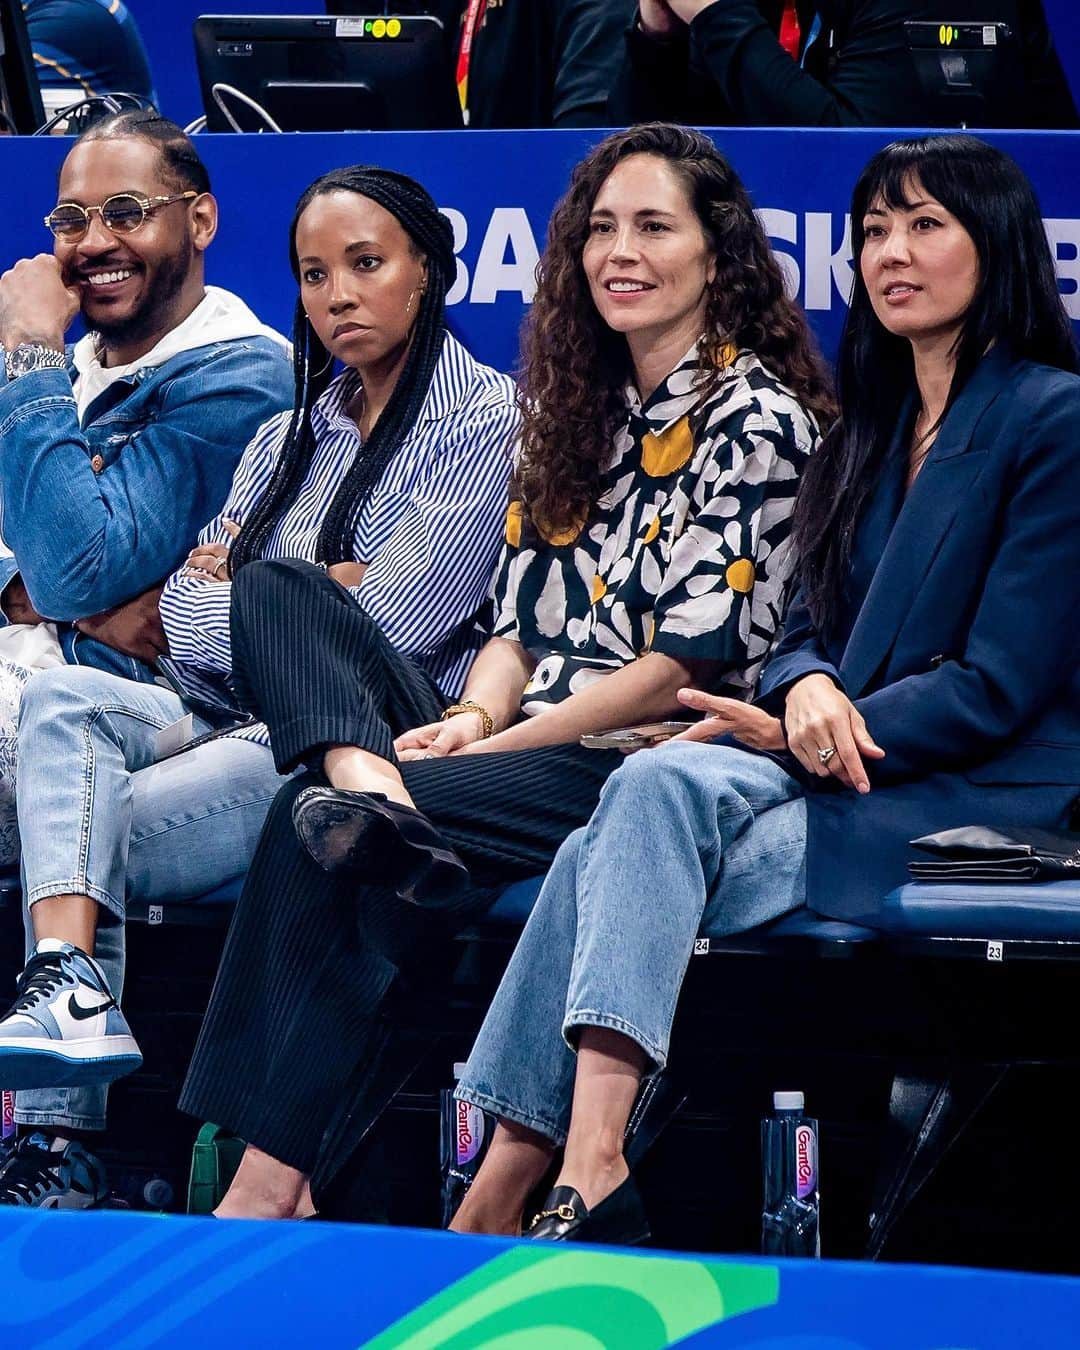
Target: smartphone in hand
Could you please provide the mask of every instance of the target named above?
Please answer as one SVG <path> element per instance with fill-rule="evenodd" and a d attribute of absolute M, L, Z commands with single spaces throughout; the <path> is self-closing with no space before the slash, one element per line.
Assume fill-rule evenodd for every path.
<path fill-rule="evenodd" d="M 658 744 L 677 735 L 691 726 L 691 722 L 671 720 L 611 730 L 580 736 L 580 744 L 585 748 L 629 751 L 644 748 Z"/>

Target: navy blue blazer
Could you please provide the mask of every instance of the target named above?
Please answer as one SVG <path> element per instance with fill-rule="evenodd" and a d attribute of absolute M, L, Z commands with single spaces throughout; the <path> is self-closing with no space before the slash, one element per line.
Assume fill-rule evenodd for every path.
<path fill-rule="evenodd" d="M 1065 826 L 1080 788 L 1080 376 L 1014 359 L 997 347 L 983 359 L 949 412 L 919 475 L 904 497 L 910 417 L 906 417 L 856 532 L 848 592 L 834 632 L 819 634 L 797 595 L 782 640 L 762 675 L 759 702 L 779 712 L 788 687 L 807 673 L 825 672 L 847 692 L 887 756 L 867 765 L 872 791 L 863 797 L 828 780 L 806 776 L 808 812 L 807 881 L 810 908 L 841 919 L 872 918 L 886 892 L 907 880 L 908 840 L 931 831 L 972 824 Z"/>

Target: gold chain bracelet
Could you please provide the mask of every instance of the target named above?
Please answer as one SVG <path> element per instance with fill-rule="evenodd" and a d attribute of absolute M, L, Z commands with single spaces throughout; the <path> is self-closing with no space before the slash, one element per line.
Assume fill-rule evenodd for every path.
<path fill-rule="evenodd" d="M 447 708 L 441 715 L 441 720 L 445 720 L 462 713 L 474 713 L 480 716 L 482 724 L 482 739 L 490 738 L 494 731 L 494 720 L 490 713 L 481 705 L 473 700 L 465 699 Z"/>

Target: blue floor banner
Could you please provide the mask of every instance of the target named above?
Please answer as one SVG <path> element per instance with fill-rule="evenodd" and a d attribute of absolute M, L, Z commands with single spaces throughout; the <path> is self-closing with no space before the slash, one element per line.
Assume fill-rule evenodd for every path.
<path fill-rule="evenodd" d="M 1080 1319 L 1080 1280 L 1003 1272 L 843 1263 L 706 1257 L 461 1237 L 441 1233 L 318 1223 L 260 1223 L 114 1213 L 74 1214 L 0 1213 L 0 1339 L 19 1350 L 118 1350 L 318 1346 L 320 1350 L 655 1350 L 677 1345 L 695 1350 L 989 1350 L 1074 1348 Z"/>
<path fill-rule="evenodd" d="M 221 226 L 207 258 L 207 280 L 237 291 L 264 320 L 288 332 L 297 292 L 287 264 L 287 230 L 298 195 L 318 174 L 349 163 L 375 163 L 412 174 L 428 187 L 453 224 L 459 273 L 448 297 L 450 323 L 478 358 L 508 371 L 518 364 L 518 328 L 535 291 L 535 270 L 552 206 L 566 188 L 572 166 L 605 134 L 601 131 L 484 132 L 204 135 L 196 138 L 221 206 Z M 710 132 L 746 181 L 784 271 L 789 289 L 804 305 L 827 355 L 834 355 L 851 287 L 850 227 L 847 217 L 851 188 L 868 157 L 899 134 L 882 130 L 728 130 Z M 1016 158 L 1036 185 L 1057 264 L 1061 290 L 1071 317 L 1080 322 L 1080 133 L 1007 133 L 986 136 Z M 56 170 L 71 144 L 62 138 L 0 138 L 0 173 L 20 190 L 9 194 L 0 231 L 0 268 L 52 247 L 43 219 L 56 203 Z"/>

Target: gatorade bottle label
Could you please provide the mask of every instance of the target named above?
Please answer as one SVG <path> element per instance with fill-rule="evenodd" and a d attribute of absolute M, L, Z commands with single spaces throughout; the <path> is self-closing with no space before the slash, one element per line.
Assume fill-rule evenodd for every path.
<path fill-rule="evenodd" d="M 5 1139 L 15 1134 L 16 1130 L 15 1113 L 15 1092 L 10 1090 L 4 1090 L 0 1096 L 0 1108 L 2 1108 L 2 1128 L 0 1128 L 0 1138 Z"/>
<path fill-rule="evenodd" d="M 816 1140 L 814 1131 L 809 1125 L 801 1124 L 795 1129 L 795 1152 L 797 1196 L 801 1200 L 816 1190 L 817 1186 L 816 1173 L 817 1173 Z"/>
<path fill-rule="evenodd" d="M 456 1104 L 456 1126 L 455 1130 L 456 1150 L 456 1160 L 459 1167 L 468 1164 L 475 1158 L 483 1143 L 485 1126 L 484 1114 L 481 1110 L 467 1102 L 458 1100 Z"/>

